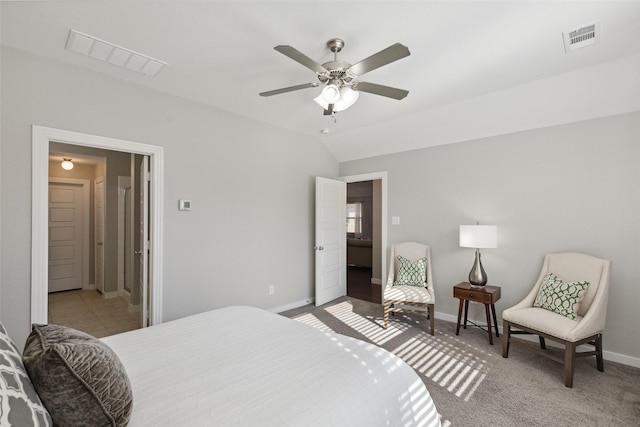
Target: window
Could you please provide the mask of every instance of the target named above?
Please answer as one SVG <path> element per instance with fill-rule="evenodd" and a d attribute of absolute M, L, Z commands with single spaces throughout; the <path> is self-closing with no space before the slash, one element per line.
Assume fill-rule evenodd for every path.
<path fill-rule="evenodd" d="M 354 233 L 355 236 L 358 236 L 362 234 L 362 202 L 357 202 L 353 203 L 347 203 L 347 233 Z"/>

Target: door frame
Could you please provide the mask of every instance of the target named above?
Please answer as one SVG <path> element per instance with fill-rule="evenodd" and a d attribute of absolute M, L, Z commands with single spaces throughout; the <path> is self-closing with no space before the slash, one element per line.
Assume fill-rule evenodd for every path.
<path fill-rule="evenodd" d="M 93 185 L 94 194 L 93 198 L 94 218 L 93 222 L 94 252 L 94 287 L 101 294 L 103 298 L 107 298 L 104 288 L 104 270 L 105 266 L 104 262 L 105 258 L 104 240 L 105 232 L 106 192 L 105 188 L 106 184 L 106 175 L 101 175 L 94 178 Z M 102 207 L 98 210 L 98 187 L 101 185 Z M 101 213 L 102 223 L 101 233 L 98 235 L 98 220 Z M 106 164 L 105 166 L 105 174 L 106 172 Z M 99 269 L 100 262 L 101 264 Z"/>
<path fill-rule="evenodd" d="M 31 323 L 48 323 L 48 188 L 49 142 L 55 142 L 139 154 L 149 156 L 152 174 L 150 189 L 150 240 L 151 238 L 149 276 L 151 293 L 150 298 L 150 325 L 162 323 L 162 295 L 163 285 L 162 278 L 163 237 L 164 155 L 163 147 L 131 141 L 117 139 L 35 125 L 32 125 L 32 223 L 31 262 Z"/>
<path fill-rule="evenodd" d="M 82 258 L 82 289 L 89 289 L 89 271 L 90 269 L 89 262 L 90 228 L 90 181 L 85 179 L 80 179 L 57 177 L 48 177 L 48 184 L 57 183 L 77 185 L 82 186 L 82 195 L 83 199 L 82 203 L 83 207 L 83 215 L 82 222 L 83 234 L 82 243 L 84 248 Z M 47 278 L 47 292 L 48 290 L 48 276 Z"/>
<path fill-rule="evenodd" d="M 366 181 L 381 180 L 381 262 L 381 284 L 382 288 L 381 293 L 382 299 L 379 303 L 384 304 L 384 287 L 386 286 L 387 274 L 387 190 L 387 171 L 380 171 L 378 172 L 374 172 L 347 176 L 343 176 L 339 178 L 347 183 L 361 182 Z"/>

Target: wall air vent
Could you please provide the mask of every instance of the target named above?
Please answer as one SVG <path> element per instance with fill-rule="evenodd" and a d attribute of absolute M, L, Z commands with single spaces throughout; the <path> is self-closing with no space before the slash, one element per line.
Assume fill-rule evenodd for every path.
<path fill-rule="evenodd" d="M 74 30 L 70 30 L 69 37 L 67 42 L 66 49 L 78 53 L 92 57 L 96 59 L 152 77 L 168 64 L 150 57 L 113 44 Z"/>
<path fill-rule="evenodd" d="M 574 30 L 563 32 L 564 45 L 566 53 L 586 47 L 594 45 L 600 42 L 601 28 L 601 24 L 599 21 L 586 25 L 582 26 Z"/>

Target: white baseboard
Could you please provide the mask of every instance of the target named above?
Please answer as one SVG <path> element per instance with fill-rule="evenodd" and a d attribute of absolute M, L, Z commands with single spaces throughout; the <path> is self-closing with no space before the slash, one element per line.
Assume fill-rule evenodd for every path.
<path fill-rule="evenodd" d="M 640 358 L 630 356 L 612 352 L 603 349 L 603 359 L 607 360 L 638 368 L 640 368 Z"/>
<path fill-rule="evenodd" d="M 141 306 L 140 304 L 136 305 L 132 305 L 130 302 L 128 305 L 128 312 L 133 313 L 137 313 L 141 311 Z"/>
<path fill-rule="evenodd" d="M 315 299 L 315 298 L 311 297 L 304 300 L 295 302 L 281 306 L 269 309 L 267 310 L 271 312 L 278 313 L 283 312 L 289 310 L 314 303 Z"/>
<path fill-rule="evenodd" d="M 96 289 L 95 286 L 95 284 L 87 284 L 82 287 L 83 290 L 91 290 Z"/>
<path fill-rule="evenodd" d="M 131 298 L 130 296 L 131 296 L 130 292 L 124 289 L 120 289 L 122 290 L 119 290 L 119 296 L 126 300 L 125 301 L 129 302 Z"/>
<path fill-rule="evenodd" d="M 382 280 L 377 278 L 371 278 L 371 283 L 374 284 L 378 285 L 382 285 Z"/>
<path fill-rule="evenodd" d="M 605 350 L 603 348 L 603 358 L 606 360 L 634 367 L 640 368 L 640 358 L 630 356 Z M 457 323 L 457 316 L 449 315 L 451 314 L 442 313 L 435 311 L 435 318 L 455 323 Z M 538 336 L 534 335 L 518 334 L 516 338 L 537 343 L 539 342 Z M 562 345 L 551 340 L 546 340 L 547 345 L 559 348 L 563 348 Z M 593 350 L 593 347 L 585 345 L 577 348 L 581 351 L 588 350 Z M 498 330 L 501 334 L 503 333 L 501 321 L 499 320 Z M 486 322 L 476 321 L 473 322 L 485 327 L 486 327 Z"/>
<path fill-rule="evenodd" d="M 117 291 L 114 291 L 110 292 L 103 292 L 103 298 L 108 299 L 116 298 L 119 296 L 119 292 Z"/>

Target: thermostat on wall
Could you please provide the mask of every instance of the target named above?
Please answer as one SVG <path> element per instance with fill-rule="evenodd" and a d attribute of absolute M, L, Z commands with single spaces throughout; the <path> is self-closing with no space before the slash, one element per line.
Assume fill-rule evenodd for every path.
<path fill-rule="evenodd" d="M 182 211 L 190 211 L 191 209 L 191 201 L 189 200 L 179 200 L 179 210 Z"/>

